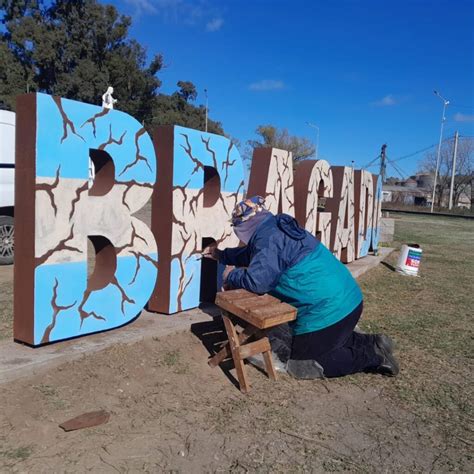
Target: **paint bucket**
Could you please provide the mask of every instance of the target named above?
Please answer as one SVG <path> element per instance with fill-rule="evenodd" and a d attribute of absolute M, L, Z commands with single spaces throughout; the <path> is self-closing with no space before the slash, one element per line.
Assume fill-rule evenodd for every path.
<path fill-rule="evenodd" d="M 422 250 L 418 244 L 404 244 L 401 248 L 399 257 L 398 262 L 396 267 L 396 271 L 405 275 L 416 276 L 418 275 L 418 273 L 422 252 Z"/>

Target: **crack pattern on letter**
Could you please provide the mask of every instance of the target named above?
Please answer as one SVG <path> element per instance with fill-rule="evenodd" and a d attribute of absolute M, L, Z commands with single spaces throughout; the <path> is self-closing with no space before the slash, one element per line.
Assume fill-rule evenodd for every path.
<path fill-rule="evenodd" d="M 95 114 L 90 118 L 85 121 L 81 126 L 82 129 L 86 124 L 91 123 L 93 128 L 93 136 L 96 137 L 96 120 L 107 115 L 110 110 L 111 109 L 105 108 L 104 107 L 101 111 Z"/>
<path fill-rule="evenodd" d="M 138 315 L 150 298 L 156 283 L 158 255 L 156 241 L 148 226 L 134 215 L 151 199 L 156 179 L 156 161 L 153 143 L 141 124 L 124 112 L 113 112 L 91 105 L 38 93 L 25 96 L 17 115 L 17 131 L 22 140 L 33 139 L 29 159 L 34 165 L 25 169 L 16 183 L 29 198 L 17 199 L 18 216 L 28 216 L 16 230 L 15 243 L 18 254 L 26 255 L 23 264 L 16 269 L 15 298 L 15 339 L 35 346 L 51 342 L 114 328 L 122 325 Z M 108 153 L 115 169 L 128 171 L 121 182 L 112 175 L 110 167 L 96 174 L 94 185 L 97 192 L 89 192 L 88 171 L 90 163 L 90 150 L 102 150 Z M 98 252 L 92 273 L 87 244 L 87 237 L 94 237 Z M 134 166 L 142 160 L 145 166 Z"/>
<path fill-rule="evenodd" d="M 112 133 L 112 124 L 110 124 L 109 127 L 109 136 L 108 140 L 104 143 L 100 144 L 98 148 L 100 150 L 105 150 L 106 147 L 112 144 L 122 145 L 123 144 L 123 140 L 127 132 L 128 131 L 124 131 L 121 136 L 118 140 L 113 138 Z"/>
<path fill-rule="evenodd" d="M 55 283 L 53 289 L 53 295 L 51 301 L 51 307 L 53 308 L 53 312 L 52 319 L 51 323 L 47 326 L 41 339 L 41 344 L 49 343 L 50 341 L 51 332 L 53 331 L 56 325 L 57 318 L 60 312 L 70 309 L 76 305 L 77 301 L 69 305 L 58 305 L 57 303 L 59 282 L 55 277 Z"/>
<path fill-rule="evenodd" d="M 161 285 L 161 292 L 167 291 L 169 295 L 167 306 L 160 306 L 158 301 L 156 308 L 151 307 L 152 310 L 175 313 L 198 305 L 201 273 L 201 261 L 198 257 L 202 249 L 203 238 L 213 239 L 218 245 L 235 246 L 239 243 L 229 223 L 231 211 L 242 197 L 244 186 L 243 166 L 237 151 L 227 138 L 180 127 L 176 127 L 168 132 L 173 134 L 173 150 L 167 148 L 157 154 L 172 167 L 172 199 L 170 220 L 166 231 L 160 224 L 160 232 L 169 232 L 171 236 L 171 255 L 167 258 L 166 252 L 160 259 L 158 275 L 169 275 L 165 291 Z M 216 179 L 208 180 L 209 185 L 204 185 L 206 167 L 214 168 L 219 175 L 221 190 L 216 192 Z M 177 156 L 168 156 L 174 149 Z M 212 203 L 209 207 L 205 207 L 205 203 Z"/>
<path fill-rule="evenodd" d="M 334 193 L 336 197 L 327 201 L 327 209 L 332 212 L 333 222 L 331 233 L 332 249 L 334 255 L 344 263 L 349 263 L 354 260 L 355 248 L 354 217 L 355 208 L 354 199 L 354 170 L 350 167 L 346 167 L 336 166 L 331 168 L 333 175 L 335 191 Z"/>
<path fill-rule="evenodd" d="M 135 160 L 132 162 L 126 165 L 125 167 L 119 175 L 120 176 L 126 172 L 126 171 L 134 166 L 141 161 L 143 161 L 150 171 L 152 171 L 152 169 L 148 160 L 146 157 L 140 154 L 140 150 L 139 139 L 142 135 L 146 133 L 146 132 L 145 128 L 141 128 L 135 135 L 135 145 L 136 149 Z"/>
<path fill-rule="evenodd" d="M 61 138 L 61 142 L 62 144 L 67 137 L 68 139 L 68 127 L 72 133 L 78 137 L 83 141 L 85 141 L 83 137 L 76 132 L 74 123 L 71 121 L 65 112 L 62 103 L 62 99 L 58 97 L 53 97 L 53 99 L 58 108 L 62 118 L 63 122 L 63 135 Z"/>
<path fill-rule="evenodd" d="M 39 266 L 46 262 L 52 255 L 58 252 L 65 251 L 75 252 L 79 253 L 83 253 L 81 249 L 68 244 L 68 242 L 74 241 L 74 224 L 71 228 L 68 236 L 60 241 L 55 247 L 47 251 L 46 253 L 39 257 L 35 258 L 35 267 Z"/>
<path fill-rule="evenodd" d="M 295 213 L 294 183 L 292 157 L 292 153 L 287 151 L 272 148 L 255 149 L 252 162 L 251 179 L 249 185 L 248 196 L 260 195 L 265 198 L 267 208 L 273 213 L 277 214 L 281 212 L 288 214 L 294 217 Z M 259 176 L 261 179 L 253 179 L 253 176 Z"/>
<path fill-rule="evenodd" d="M 58 209 L 55 201 L 54 192 L 53 192 L 57 187 L 59 183 L 60 177 L 60 172 L 61 166 L 58 166 L 56 174 L 56 178 L 52 184 L 42 183 L 36 183 L 36 192 L 42 191 L 46 192 L 50 200 L 51 205 L 53 209 L 55 217 Z"/>

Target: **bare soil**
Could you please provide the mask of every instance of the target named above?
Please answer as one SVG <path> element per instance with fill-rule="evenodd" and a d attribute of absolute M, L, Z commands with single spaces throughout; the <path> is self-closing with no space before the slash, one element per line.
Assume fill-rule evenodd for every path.
<path fill-rule="evenodd" d="M 473 472 L 472 349 L 473 266 L 472 255 L 474 229 L 473 225 L 406 217 L 396 223 L 399 241 L 417 240 L 424 249 L 420 279 L 405 277 L 391 271 L 395 257 L 360 279 L 366 300 L 363 329 L 390 333 L 397 341 L 402 370 L 397 379 L 359 373 L 346 378 L 317 381 L 297 381 L 285 375 L 273 383 L 258 369 L 248 366 L 252 389 L 249 395 L 242 395 L 234 385 L 233 372 L 229 367 L 211 369 L 206 362 L 212 345 L 223 338 L 221 321 L 196 324 L 191 331 L 165 339 L 149 340 L 130 346 L 120 345 L 62 366 L 46 374 L 0 386 L 0 472 L 329 472 L 338 471 L 361 472 Z M 81 413 L 103 409 L 111 413 L 110 421 L 103 426 L 66 433 L 59 428 L 59 424 Z M 10 297 L 1 282 L 2 310 Z"/>
<path fill-rule="evenodd" d="M 219 369 L 210 369 L 206 363 L 208 353 L 196 336 L 185 332 L 166 341 L 149 341 L 131 346 L 121 346 L 64 366 L 48 375 L 10 384 L 0 390 L 1 405 L 9 408 L 2 413 L 1 431 L 0 468 L 12 472 L 76 472 L 181 471 L 185 472 L 222 471 L 242 472 L 255 471 L 333 471 L 348 470 L 356 472 L 449 470 L 451 459 L 457 459 L 456 467 L 468 468 L 467 459 L 461 465 L 456 442 L 447 446 L 438 425 L 397 405 L 388 394 L 392 380 L 372 375 L 361 375 L 342 380 L 318 381 L 296 381 L 286 376 L 276 383 L 271 382 L 255 368 L 249 368 L 253 389 L 248 396 L 242 395 Z M 58 427 L 60 423 L 81 413 L 102 408 L 111 412 L 109 424 L 66 434 Z"/>

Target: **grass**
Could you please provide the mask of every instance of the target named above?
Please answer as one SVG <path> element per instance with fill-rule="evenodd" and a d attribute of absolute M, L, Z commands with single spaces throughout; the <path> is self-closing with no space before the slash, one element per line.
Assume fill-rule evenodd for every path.
<path fill-rule="evenodd" d="M 172 350 L 174 351 L 169 351 L 164 354 L 162 361 L 163 365 L 167 367 L 172 369 L 175 373 L 183 375 L 188 373 L 188 367 L 182 360 L 182 356 L 180 350 Z"/>
<path fill-rule="evenodd" d="M 42 394 L 49 402 L 54 408 L 59 409 L 64 409 L 67 405 L 66 401 L 61 398 L 57 389 L 51 385 L 43 384 L 33 385 L 32 388 Z"/>
<path fill-rule="evenodd" d="M 11 337 L 12 333 L 12 322 L 13 300 L 13 286 L 10 280 L 0 280 L 0 340 L 5 339 Z M 1 266 L 0 271 L 5 271 Z"/>
<path fill-rule="evenodd" d="M 7 459 L 15 461 L 23 461 L 30 457 L 32 453 L 32 448 L 29 446 L 23 446 L 18 448 L 5 450 L 6 451 L 0 451 L 0 456 L 1 456 Z"/>
<path fill-rule="evenodd" d="M 405 341 L 438 351 L 447 356 L 459 356 L 472 357 L 472 330 L 471 326 L 474 301 L 474 222 L 460 220 L 406 216 L 397 221 L 395 238 L 398 243 L 417 242 L 423 249 L 419 277 L 407 277 L 388 271 L 384 266 L 364 277 L 361 281 L 372 322 L 375 326 L 386 326 L 402 335 Z M 396 262 L 396 254 L 389 261 L 393 266 Z"/>
<path fill-rule="evenodd" d="M 418 278 L 401 275 L 382 265 L 359 280 L 365 296 L 365 309 L 362 327 L 369 331 L 384 332 L 395 338 L 400 349 L 399 356 L 402 369 L 402 374 L 386 387 L 387 393 L 413 412 L 431 423 L 440 424 L 447 443 L 472 445 L 472 431 L 469 427 L 473 418 L 472 400 L 473 396 L 472 371 L 473 367 L 474 263 L 474 221 L 446 218 L 404 215 L 396 219 L 396 243 L 418 243 L 423 250 Z M 387 261 L 395 266 L 398 252 Z"/>

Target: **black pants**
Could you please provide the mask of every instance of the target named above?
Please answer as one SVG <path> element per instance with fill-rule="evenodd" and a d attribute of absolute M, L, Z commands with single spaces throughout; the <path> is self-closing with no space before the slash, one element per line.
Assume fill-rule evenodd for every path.
<path fill-rule="evenodd" d="M 325 377 L 335 377 L 360 372 L 372 371 L 382 363 L 381 357 L 375 353 L 373 335 L 354 332 L 355 327 L 360 318 L 363 308 L 363 302 L 358 307 L 343 319 L 337 323 L 321 330 L 299 335 L 293 336 L 291 358 L 297 360 L 316 360 L 323 368 Z"/>

